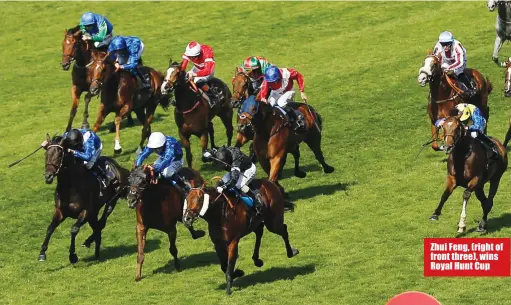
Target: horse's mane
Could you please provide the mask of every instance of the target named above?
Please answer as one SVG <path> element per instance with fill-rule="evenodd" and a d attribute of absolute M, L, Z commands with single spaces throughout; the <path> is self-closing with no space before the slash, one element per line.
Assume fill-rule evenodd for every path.
<path fill-rule="evenodd" d="M 80 26 L 78 25 L 72 28 L 68 29 L 66 34 L 71 35 L 75 33 L 79 30 L 80 30 Z"/>

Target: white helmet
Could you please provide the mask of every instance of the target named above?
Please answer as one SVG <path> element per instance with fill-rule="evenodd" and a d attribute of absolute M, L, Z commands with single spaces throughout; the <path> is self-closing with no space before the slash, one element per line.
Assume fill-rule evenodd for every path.
<path fill-rule="evenodd" d="M 152 132 L 150 136 L 148 142 L 147 147 L 152 148 L 159 148 L 163 146 L 165 144 L 166 138 L 164 134 L 160 132 Z"/>
<path fill-rule="evenodd" d="M 454 41 L 454 37 L 452 33 L 448 31 L 443 31 L 445 32 L 440 33 L 439 38 L 439 42 L 442 43 L 452 43 Z"/>
<path fill-rule="evenodd" d="M 201 51 L 201 46 L 198 42 L 194 41 L 192 41 L 186 46 L 185 53 L 186 56 L 196 56 L 200 55 Z"/>
<path fill-rule="evenodd" d="M 461 104 L 457 104 L 456 107 L 456 108 L 460 113 L 464 111 L 468 104 L 466 103 L 459 103 Z"/>

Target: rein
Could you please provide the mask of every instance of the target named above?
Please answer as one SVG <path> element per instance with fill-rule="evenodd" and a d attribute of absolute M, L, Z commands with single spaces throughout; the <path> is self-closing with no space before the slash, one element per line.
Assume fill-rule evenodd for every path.
<path fill-rule="evenodd" d="M 55 171 L 55 177 L 59 173 L 63 163 L 64 158 L 64 154 L 65 148 L 64 150 L 63 146 L 57 144 L 53 144 L 51 145 L 50 145 L 46 148 L 48 149 L 52 147 L 56 147 L 62 150 L 63 155 L 60 161 L 60 163 L 58 167 L 51 163 L 46 163 L 45 166 L 51 165 L 57 169 L 56 173 Z"/>

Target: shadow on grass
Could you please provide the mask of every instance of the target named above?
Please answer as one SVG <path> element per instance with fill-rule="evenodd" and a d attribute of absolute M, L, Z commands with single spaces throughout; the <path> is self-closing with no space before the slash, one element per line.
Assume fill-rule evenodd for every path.
<path fill-rule="evenodd" d="M 323 185 L 313 186 L 298 190 L 290 191 L 289 194 L 290 198 L 297 200 L 298 199 L 305 199 L 312 198 L 318 195 L 324 194 L 325 195 L 331 195 L 339 191 L 345 191 L 347 195 L 347 189 L 351 186 L 358 184 L 357 182 L 353 181 L 352 182 L 342 183 L 336 183 L 328 185 Z"/>
<path fill-rule="evenodd" d="M 279 180 L 285 179 L 287 178 L 294 177 L 294 160 L 295 159 L 291 158 L 293 168 L 287 168 L 283 169 L 279 178 Z M 308 173 L 310 172 L 317 171 L 323 171 L 322 167 L 318 164 L 309 164 L 305 166 L 301 166 L 300 169 Z M 291 159 L 287 159 L 286 164 L 289 160 Z"/>
<path fill-rule="evenodd" d="M 256 272 L 242 277 L 235 280 L 233 284 L 234 288 L 245 288 L 259 284 L 270 283 L 281 280 L 294 280 L 295 277 L 310 274 L 316 271 L 315 264 L 308 264 L 308 265 L 292 267 L 273 267 L 269 269 L 261 271 Z M 219 285 L 218 289 L 226 290 L 226 283 Z"/>
<path fill-rule="evenodd" d="M 214 264 L 218 264 L 220 270 L 219 261 L 215 252 L 210 251 L 202 253 L 195 254 L 188 256 L 182 258 L 178 256 L 180 262 L 180 266 L 182 270 L 197 268 L 208 266 Z M 164 273 L 168 274 L 176 271 L 174 267 L 174 261 L 169 252 L 169 257 L 171 258 L 167 264 L 158 268 L 153 271 L 153 274 Z"/>
<path fill-rule="evenodd" d="M 112 121 L 109 123 L 105 123 L 99 128 L 99 132 L 102 132 L 111 133 L 115 132 L 115 127 L 114 123 L 115 115 L 114 113 L 110 113 L 109 119 L 111 115 Z M 128 119 L 126 118 L 121 121 L 121 127 L 120 125 L 121 130 L 128 128 L 137 127 L 141 127 L 142 123 L 139 121 L 134 112 L 132 112 L 133 123 L 135 123 L 131 126 L 128 126 Z M 159 114 L 155 114 L 153 118 L 152 123 L 157 122 L 162 120 L 170 114 L 167 113 L 157 113 Z M 89 122 L 91 125 L 95 122 Z"/>
<path fill-rule="evenodd" d="M 487 229 L 488 233 L 497 232 L 503 229 L 503 228 L 507 228 L 511 227 L 511 213 L 505 213 L 496 218 L 491 218 L 490 215 L 488 221 L 487 225 Z"/>
<path fill-rule="evenodd" d="M 137 254 L 137 244 L 133 244 L 131 245 L 123 245 L 111 247 L 108 247 L 100 249 L 100 258 L 98 262 L 102 262 L 108 260 L 115 259 L 126 255 Z M 154 240 L 147 240 L 144 249 L 144 253 L 146 254 L 160 248 L 161 241 L 156 239 Z M 89 249 L 91 254 L 89 257 L 86 257 L 81 261 L 86 262 L 92 262 L 96 261 L 94 254 L 94 248 L 95 244 L 93 243 Z"/>

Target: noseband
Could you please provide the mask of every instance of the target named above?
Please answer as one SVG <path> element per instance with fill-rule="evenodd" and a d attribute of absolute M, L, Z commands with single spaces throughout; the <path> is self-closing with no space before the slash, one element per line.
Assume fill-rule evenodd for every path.
<path fill-rule="evenodd" d="M 59 172 L 62 167 L 63 162 L 64 158 L 65 150 L 63 147 L 63 146 L 56 144 L 52 144 L 47 147 L 47 149 L 54 147 L 58 148 L 62 150 L 62 157 L 60 161 L 60 163 L 57 167 L 55 164 L 49 163 L 45 163 L 45 167 L 47 167 L 49 165 L 50 165 L 57 169 L 54 175 L 58 175 Z"/>

